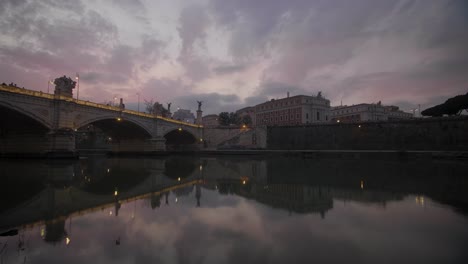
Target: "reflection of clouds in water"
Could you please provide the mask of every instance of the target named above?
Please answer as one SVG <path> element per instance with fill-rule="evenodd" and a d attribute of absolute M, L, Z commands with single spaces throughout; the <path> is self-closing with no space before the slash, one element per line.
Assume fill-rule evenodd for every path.
<path fill-rule="evenodd" d="M 233 195 L 223 196 L 213 191 L 202 189 L 202 208 L 196 208 L 194 193 L 181 198 L 177 204 L 151 209 L 148 199 L 122 204 L 118 217 L 108 215 L 110 208 L 72 219 L 71 243 L 67 248 L 64 243 L 53 246 L 40 241 L 39 230 L 32 233 L 28 261 L 35 263 L 63 263 L 65 258 L 68 263 L 133 263 L 137 262 L 190 263 L 284 263 L 336 262 L 348 261 L 366 263 L 387 263 L 424 261 L 432 264 L 456 259 L 463 250 L 459 246 L 468 243 L 468 227 L 466 219 L 446 208 L 430 206 L 429 199 L 427 208 L 422 208 L 414 202 L 414 197 L 407 197 L 404 201 L 389 202 L 384 209 L 381 205 L 335 201 L 333 209 L 328 212 L 324 220 L 317 214 L 289 214 L 283 210 L 277 210 L 251 200 Z M 121 237 L 121 244 L 117 247 L 114 240 Z M 391 257 L 382 260 L 382 255 Z M 131 217 L 135 209 L 135 219 Z M 68 223 L 68 219 L 65 226 L 68 232 Z"/>

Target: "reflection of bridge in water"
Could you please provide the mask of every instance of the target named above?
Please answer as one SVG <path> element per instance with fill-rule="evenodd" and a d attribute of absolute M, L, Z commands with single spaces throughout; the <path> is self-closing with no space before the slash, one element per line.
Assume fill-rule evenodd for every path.
<path fill-rule="evenodd" d="M 314 160 L 297 158 L 283 159 L 239 159 L 173 157 L 165 159 L 110 159 L 96 157 L 76 163 L 67 161 L 54 161 L 44 165 L 34 164 L 29 171 L 21 163 L 1 162 L 8 188 L 3 191 L 9 199 L 3 199 L 0 214 L 0 233 L 16 227 L 56 223 L 61 226 L 68 217 L 87 214 L 105 208 L 112 208 L 114 214 L 118 215 L 121 204 L 140 199 L 149 199 L 152 208 L 159 207 L 162 200 L 166 199 L 171 191 L 177 198 L 195 192 L 194 200 L 199 207 L 203 189 L 215 191 L 222 195 L 237 195 L 291 213 L 314 213 L 325 217 L 327 212 L 333 208 L 334 201 L 353 201 L 361 203 L 372 203 L 385 207 L 388 202 L 401 200 L 408 195 L 427 196 L 434 200 L 451 205 L 463 212 L 467 211 L 468 200 L 465 194 L 468 182 L 465 175 L 467 165 L 462 163 L 421 161 L 402 162 L 398 161 L 342 160 Z M 31 184 L 22 194 L 14 188 L 29 180 Z"/>
<path fill-rule="evenodd" d="M 11 190 L 9 194 L 12 199 L 3 201 L 4 205 L 0 214 L 0 231 L 17 226 L 31 226 L 44 223 L 61 221 L 72 216 L 85 214 L 106 208 L 113 207 L 116 216 L 121 204 L 140 199 L 151 199 L 152 207 L 157 206 L 161 197 L 166 194 L 201 183 L 201 172 L 195 169 L 195 162 L 186 162 L 185 170 L 179 171 L 172 170 L 168 171 L 166 164 L 169 160 L 109 160 L 97 158 L 89 161 L 81 160 L 78 164 L 71 161 L 54 161 L 41 168 L 36 164 L 36 171 L 24 170 L 20 167 L 18 173 L 13 173 L 12 166 L 8 168 L 13 175 L 6 175 L 5 181 Z M 33 186 L 25 190 L 21 189 L 22 182 L 37 177 L 38 181 L 30 181 Z"/>

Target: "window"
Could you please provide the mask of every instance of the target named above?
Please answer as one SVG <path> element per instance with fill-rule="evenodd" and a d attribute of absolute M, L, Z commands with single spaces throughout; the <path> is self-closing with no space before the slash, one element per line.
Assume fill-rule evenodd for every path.
<path fill-rule="evenodd" d="M 296 114 L 296 119 L 299 119 L 299 114 Z"/>
<path fill-rule="evenodd" d="M 306 119 L 310 118 L 309 117 L 308 113 L 306 113 Z"/>
<path fill-rule="evenodd" d="M 320 118 L 320 112 L 317 112 L 317 119 L 319 122 Z"/>

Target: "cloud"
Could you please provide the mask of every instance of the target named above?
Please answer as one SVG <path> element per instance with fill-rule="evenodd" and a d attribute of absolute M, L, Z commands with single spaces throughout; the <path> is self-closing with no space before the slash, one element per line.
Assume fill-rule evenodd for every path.
<path fill-rule="evenodd" d="M 202 111 L 204 115 L 213 114 L 218 114 L 224 111 L 232 112 L 241 108 L 245 105 L 239 96 L 232 94 L 209 93 L 207 94 L 189 94 L 177 97 L 173 100 L 176 106 L 180 106 L 180 108 L 190 109 L 194 112 L 197 108 L 197 104 L 196 101 L 203 101 Z"/>
<path fill-rule="evenodd" d="M 221 75 L 226 74 L 230 74 L 240 72 L 246 69 L 246 66 L 244 65 L 222 65 L 224 66 L 220 66 L 213 68 L 213 70 L 216 74 Z"/>
<path fill-rule="evenodd" d="M 179 21 L 180 25 L 177 29 L 180 37 L 182 41 L 182 45 L 178 59 L 178 61 L 185 67 L 185 75 L 195 82 L 202 80 L 209 76 L 210 72 L 208 67 L 209 59 L 202 57 L 197 49 L 203 49 L 205 44 L 204 43 L 206 35 L 206 31 L 210 22 L 204 7 L 199 5 L 191 5 L 182 9 L 180 14 Z"/>
<path fill-rule="evenodd" d="M 418 104 L 428 104 L 438 98 L 455 95 L 466 89 L 468 72 L 468 15 L 468 4 L 464 0 L 429 1 L 382 1 L 360 0 L 350 1 L 292 0 L 225 1 L 217 0 L 189 2 L 141 1 L 115 0 L 110 3 L 90 1 L 27 0 L 17 1 L 0 1 L 0 69 L 0 78 L 6 82 L 24 83 L 27 89 L 42 89 L 48 78 L 79 73 L 82 78 L 80 96 L 98 102 L 118 93 L 132 101 L 137 91 L 144 91 L 148 96 L 172 101 L 179 97 L 215 94 L 238 96 L 232 103 L 224 102 L 220 97 L 212 98 L 212 102 L 220 104 L 209 111 L 230 110 L 271 98 L 284 97 L 288 90 L 292 94 L 316 94 L 319 90 L 336 105 L 342 100 L 349 104 L 380 100 L 390 103 L 404 102 Z"/>

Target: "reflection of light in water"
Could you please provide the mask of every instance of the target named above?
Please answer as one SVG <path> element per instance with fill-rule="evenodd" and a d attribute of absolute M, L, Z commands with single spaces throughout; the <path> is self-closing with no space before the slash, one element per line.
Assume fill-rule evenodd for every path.
<path fill-rule="evenodd" d="M 71 241 L 69 237 L 66 237 L 66 245 L 69 245 Z"/>
<path fill-rule="evenodd" d="M 176 204 L 178 202 L 178 198 L 176 196 L 175 200 Z"/>
<path fill-rule="evenodd" d="M 416 196 L 415 200 L 418 205 L 424 206 L 425 204 L 424 196 Z"/>
<path fill-rule="evenodd" d="M 363 189 L 364 189 L 364 182 L 362 179 L 360 182 L 360 188 Z"/>

